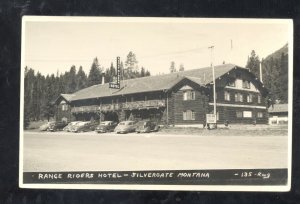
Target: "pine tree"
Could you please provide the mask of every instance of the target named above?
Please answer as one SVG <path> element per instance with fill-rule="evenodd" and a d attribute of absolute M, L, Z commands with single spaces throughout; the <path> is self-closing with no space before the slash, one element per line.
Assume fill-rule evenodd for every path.
<path fill-rule="evenodd" d="M 140 77 L 145 77 L 146 72 L 145 74 L 145 68 L 143 66 L 141 69 Z"/>
<path fill-rule="evenodd" d="M 246 67 L 247 68 L 254 74 L 255 74 L 256 77 L 259 77 L 260 75 L 259 70 L 260 72 L 259 68 L 259 65 L 260 61 L 258 56 L 256 54 L 254 50 L 252 50 L 251 53 L 251 55 L 248 59 L 248 61 Z"/>
<path fill-rule="evenodd" d="M 146 69 L 145 76 L 150 76 L 152 74 L 147 70 Z"/>
<path fill-rule="evenodd" d="M 181 64 L 180 65 L 179 71 L 184 71 L 184 66 L 185 65 Z"/>
<path fill-rule="evenodd" d="M 130 51 L 125 62 L 125 65 L 127 78 L 135 78 L 136 76 L 137 71 L 138 73 L 138 64 L 137 66 L 138 61 L 136 59 L 136 55 L 131 51 Z"/>
<path fill-rule="evenodd" d="M 170 73 L 176 72 L 175 63 L 176 62 L 172 61 L 170 67 Z"/>
<path fill-rule="evenodd" d="M 76 74 L 76 68 L 73 64 L 73 66 L 71 66 L 68 77 L 67 88 L 68 91 L 66 92 L 70 93 L 74 93 L 76 90 L 77 85 Z"/>
<path fill-rule="evenodd" d="M 87 87 L 87 77 L 84 71 L 83 70 L 82 66 L 80 66 L 76 76 L 76 91 L 80 90 Z"/>
<path fill-rule="evenodd" d="M 46 78 L 46 87 L 45 94 L 46 103 L 44 104 L 43 111 L 43 116 L 47 118 L 48 122 L 50 119 L 50 118 L 54 116 L 54 108 L 53 104 L 54 96 L 53 83 L 54 75 L 49 77 L 49 75 L 47 75 Z"/>
<path fill-rule="evenodd" d="M 93 61 L 88 77 L 87 81 L 88 85 L 89 86 L 90 86 L 94 85 L 102 83 L 101 82 L 101 77 L 102 71 L 99 64 L 97 57 L 93 60 Z"/>

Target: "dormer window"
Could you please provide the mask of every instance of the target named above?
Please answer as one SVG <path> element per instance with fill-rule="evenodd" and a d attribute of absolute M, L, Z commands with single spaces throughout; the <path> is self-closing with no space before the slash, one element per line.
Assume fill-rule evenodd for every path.
<path fill-rule="evenodd" d="M 243 88 L 248 89 L 250 89 L 250 81 L 244 80 L 243 81 Z"/>
<path fill-rule="evenodd" d="M 235 87 L 236 86 L 235 81 L 232 81 L 228 83 L 228 86 L 231 87 Z"/>

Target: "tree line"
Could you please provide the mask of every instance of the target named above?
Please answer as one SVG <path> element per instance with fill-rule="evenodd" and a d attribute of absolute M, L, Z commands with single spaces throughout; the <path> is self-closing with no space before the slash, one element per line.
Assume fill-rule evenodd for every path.
<path fill-rule="evenodd" d="M 97 57 L 93 61 L 88 74 L 85 73 L 82 66 L 76 67 L 75 65 L 71 65 L 70 70 L 63 73 L 49 74 L 45 76 L 40 73 L 35 71 L 33 68 L 25 67 L 24 90 L 24 126 L 26 127 L 30 121 L 35 121 L 47 119 L 48 120 L 54 116 L 54 100 L 59 97 L 61 93 L 70 94 L 87 87 L 102 83 L 102 76 L 104 75 L 105 82 L 111 82 L 115 80 L 117 72 L 116 66 L 112 62 L 110 67 L 105 69 L 101 67 Z M 121 75 L 121 79 L 126 79 L 150 76 L 150 72 L 143 67 L 139 68 L 137 62 L 134 52 L 130 52 L 128 55 L 124 67 L 122 60 L 120 63 Z"/>
<path fill-rule="evenodd" d="M 264 59 L 260 59 L 253 49 L 247 63 L 246 68 L 249 68 L 251 72 L 252 72 L 259 78 L 260 74 L 259 67 L 261 62 L 262 75 L 262 79 L 265 86 L 269 92 L 269 97 L 271 104 L 282 103 L 288 103 L 288 44 L 287 44 L 275 52 L 269 55 Z"/>

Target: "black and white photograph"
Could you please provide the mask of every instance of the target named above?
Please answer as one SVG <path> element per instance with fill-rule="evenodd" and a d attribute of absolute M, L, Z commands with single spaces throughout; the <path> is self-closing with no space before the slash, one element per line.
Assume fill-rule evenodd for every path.
<path fill-rule="evenodd" d="M 203 18 L 103 17 L 74 17 L 24 16 L 22 20 L 20 119 L 20 150 L 19 187 L 24 188 L 101 189 L 159 190 L 248 191 L 289 191 L 291 186 L 291 169 L 293 77 L 293 21 L 289 19 Z"/>

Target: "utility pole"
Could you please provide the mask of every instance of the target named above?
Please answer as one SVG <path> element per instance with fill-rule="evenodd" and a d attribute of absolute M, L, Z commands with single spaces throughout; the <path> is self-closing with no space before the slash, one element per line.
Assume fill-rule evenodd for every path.
<path fill-rule="evenodd" d="M 211 64 L 213 79 L 213 94 L 214 106 L 214 110 L 213 115 L 214 113 L 215 120 L 216 122 L 216 92 L 215 77 L 215 71 L 213 61 L 214 60 L 213 57 L 214 46 L 211 46 L 207 48 L 210 49 L 211 49 Z"/>

